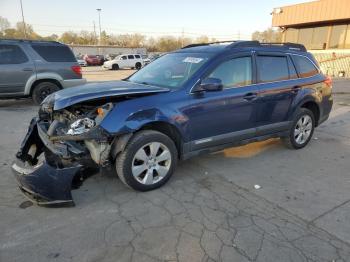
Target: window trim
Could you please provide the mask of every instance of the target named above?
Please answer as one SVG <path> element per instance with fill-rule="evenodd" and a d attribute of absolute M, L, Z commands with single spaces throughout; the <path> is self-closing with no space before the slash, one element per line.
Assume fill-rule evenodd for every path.
<path fill-rule="evenodd" d="M 12 44 L 1 44 L 0 47 L 7 46 L 19 48 L 19 49 L 23 54 L 26 60 L 21 63 L 13 63 L 1 64 L 0 62 L 0 65 L 19 65 L 27 63 L 30 61 L 29 58 L 24 50 L 20 45 Z"/>
<path fill-rule="evenodd" d="M 321 73 L 321 69 L 308 57 L 304 55 L 288 53 L 291 57 L 291 59 L 297 73 L 298 77 L 297 79 L 304 79 L 314 77 L 316 75 Z M 317 70 L 317 74 L 316 74 L 312 76 L 305 77 L 301 77 L 299 72 L 298 71 L 297 66 L 296 66 L 294 61 L 292 57 L 293 56 L 297 56 L 305 58 L 309 60 L 313 65 L 316 69 Z"/>
<path fill-rule="evenodd" d="M 255 58 L 256 60 L 256 83 L 259 84 L 271 83 L 285 81 L 293 80 L 291 77 L 290 71 L 290 67 L 288 59 L 288 55 L 286 53 L 274 52 L 266 52 L 262 51 L 257 53 Z M 286 59 L 287 65 L 288 75 L 288 79 L 279 80 L 269 81 L 261 81 L 259 73 L 258 62 L 257 63 L 258 57 L 258 56 L 277 57 L 283 57 Z M 297 70 L 296 71 L 297 73 Z"/>
<path fill-rule="evenodd" d="M 254 56 L 256 51 L 255 50 L 251 51 L 247 51 L 235 54 L 232 54 L 227 57 L 223 59 L 219 59 L 209 68 L 210 69 L 205 71 L 203 75 L 198 78 L 192 86 L 187 94 L 192 95 L 196 93 L 191 91 L 214 70 L 222 63 L 236 58 L 245 57 L 251 57 L 252 63 L 252 83 L 249 85 L 237 87 L 232 87 L 224 88 L 222 91 L 233 89 L 242 88 L 254 85 L 256 84 L 256 63 L 255 58 Z"/>

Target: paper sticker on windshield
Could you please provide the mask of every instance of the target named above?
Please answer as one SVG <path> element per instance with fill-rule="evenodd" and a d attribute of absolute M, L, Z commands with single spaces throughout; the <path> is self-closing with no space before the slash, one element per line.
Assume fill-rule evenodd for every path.
<path fill-rule="evenodd" d="M 183 62 L 188 63 L 195 63 L 195 64 L 199 63 L 203 60 L 202 58 L 190 57 L 186 57 L 183 61 Z"/>

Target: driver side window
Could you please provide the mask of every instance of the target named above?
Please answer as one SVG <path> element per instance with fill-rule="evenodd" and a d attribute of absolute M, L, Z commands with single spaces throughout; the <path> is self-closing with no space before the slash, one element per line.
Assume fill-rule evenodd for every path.
<path fill-rule="evenodd" d="M 252 61 L 250 55 L 245 57 L 240 57 L 229 60 L 224 62 L 217 67 L 208 77 L 211 78 L 216 78 L 221 80 L 224 88 L 238 87 L 252 84 Z"/>

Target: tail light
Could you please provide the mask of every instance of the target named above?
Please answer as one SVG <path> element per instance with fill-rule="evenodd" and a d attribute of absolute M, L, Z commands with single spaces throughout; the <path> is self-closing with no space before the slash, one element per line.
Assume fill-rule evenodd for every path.
<path fill-rule="evenodd" d="M 76 73 L 77 75 L 81 76 L 82 75 L 82 71 L 80 66 L 79 65 L 75 65 L 71 67 L 72 71 Z"/>
<path fill-rule="evenodd" d="M 332 87 L 332 78 L 330 76 L 326 76 L 326 80 L 325 78 L 324 82 L 328 87 Z"/>

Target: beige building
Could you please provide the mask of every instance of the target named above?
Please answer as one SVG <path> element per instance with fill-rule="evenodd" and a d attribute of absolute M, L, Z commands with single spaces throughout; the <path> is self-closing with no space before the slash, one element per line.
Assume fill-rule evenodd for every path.
<path fill-rule="evenodd" d="M 288 6 L 278 7 L 273 10 L 272 17 L 272 26 L 283 28 L 283 42 L 295 42 L 304 44 L 309 49 L 315 50 L 330 49 L 350 49 L 350 0 L 320 0 Z"/>

